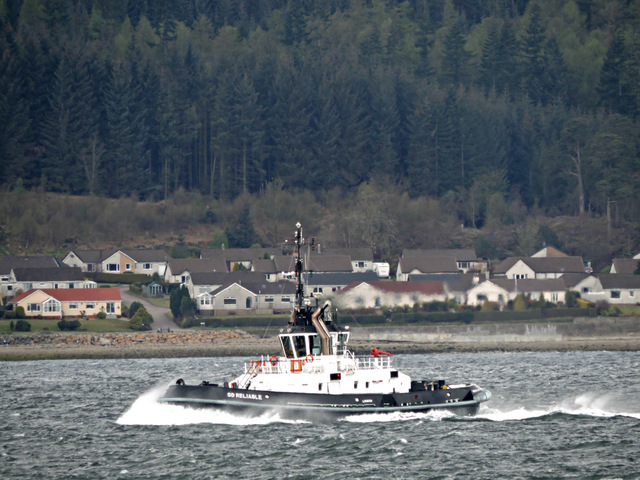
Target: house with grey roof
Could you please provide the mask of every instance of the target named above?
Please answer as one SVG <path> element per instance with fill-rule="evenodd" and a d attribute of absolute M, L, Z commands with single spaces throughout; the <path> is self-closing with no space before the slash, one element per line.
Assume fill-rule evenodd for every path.
<path fill-rule="evenodd" d="M 604 300 L 611 304 L 636 304 L 640 302 L 640 275 L 604 274 L 599 274 L 598 278 L 602 286 Z"/>
<path fill-rule="evenodd" d="M 303 269 L 308 272 L 312 271 L 316 274 L 323 273 L 350 273 L 354 271 L 349 257 L 345 255 L 333 255 L 329 256 L 319 255 L 312 255 L 310 256 L 303 256 L 302 260 L 303 264 Z M 277 276 L 278 280 L 286 279 L 291 280 L 295 279 L 295 267 L 297 256 L 277 256 L 273 258 L 277 272 Z"/>
<path fill-rule="evenodd" d="M 489 280 L 479 281 L 467 292 L 467 305 L 472 306 L 479 306 L 487 302 L 495 303 L 501 308 L 521 294 L 529 297 L 533 300 L 537 300 L 541 297 L 545 300 L 552 303 L 561 304 L 565 303 L 565 298 L 566 288 L 564 282 L 560 279 L 511 279 L 504 277 L 495 277 Z"/>
<path fill-rule="evenodd" d="M 255 247 L 257 248 L 212 248 L 202 249 L 200 257 L 203 259 L 214 259 L 221 260 L 227 263 L 228 272 L 240 269 L 252 270 L 254 263 L 259 260 L 271 259 L 277 255 L 282 255 L 278 248 Z"/>
<path fill-rule="evenodd" d="M 187 282 L 190 275 L 196 273 L 228 273 L 226 261 L 219 259 L 206 259 L 196 258 L 176 259 L 170 258 L 167 263 L 167 266 L 164 277 L 165 282 L 172 284 L 182 284 Z"/>
<path fill-rule="evenodd" d="M 617 258 L 612 260 L 610 271 L 611 274 L 633 275 L 637 269 L 640 262 L 640 260 L 633 258 Z"/>
<path fill-rule="evenodd" d="M 407 249 L 403 250 L 401 258 L 441 258 L 454 257 L 458 271 L 464 273 L 472 272 L 477 273 L 483 273 L 487 271 L 487 261 L 483 259 L 478 258 L 474 248 L 466 248 L 462 249 Z"/>
<path fill-rule="evenodd" d="M 558 278 L 567 273 L 585 273 L 585 266 L 581 257 L 509 257 L 497 266 L 493 272 L 495 276 L 501 276 L 510 279 L 551 279 Z"/>
<path fill-rule="evenodd" d="M 352 272 L 362 272 L 374 270 L 374 258 L 372 249 L 363 247 L 364 248 L 327 248 L 317 251 L 315 255 L 336 256 L 348 256 L 352 265 Z"/>
<path fill-rule="evenodd" d="M 24 256 L 10 256 L 0 257 L 0 294 L 3 296 L 11 296 L 15 294 L 14 284 L 16 279 L 12 275 L 12 270 L 16 268 L 24 269 L 29 268 L 58 268 L 60 265 L 54 256 L 46 255 L 28 255 Z"/>
<path fill-rule="evenodd" d="M 361 282 L 352 284 L 346 287 L 333 297 L 336 305 L 342 308 L 351 308 L 355 309 L 406 306 L 411 307 L 416 304 L 429 303 L 435 301 L 445 301 L 447 296 L 441 281 L 412 282 L 372 281 L 374 282 Z"/>
<path fill-rule="evenodd" d="M 128 249 L 124 250 L 118 250 L 106 257 L 101 262 L 101 271 L 109 273 L 128 273 L 145 274 L 150 276 L 156 273 L 162 277 L 164 277 L 168 261 L 171 257 L 164 250 L 148 249 Z"/>
<path fill-rule="evenodd" d="M 117 250 L 113 249 L 105 250 L 101 249 L 99 250 L 73 250 L 68 252 L 66 256 L 62 259 L 62 263 L 71 267 L 79 267 L 84 272 L 102 272 L 102 261 L 114 254 Z"/>
<path fill-rule="evenodd" d="M 239 271 L 226 273 L 224 272 L 197 272 L 191 273 L 184 283 L 187 288 L 192 299 L 196 298 L 203 293 L 208 293 L 221 287 L 232 283 L 237 283 L 242 285 L 247 284 L 254 284 L 269 283 L 261 272 Z"/>
<path fill-rule="evenodd" d="M 335 294 L 350 284 L 360 282 L 369 282 L 378 281 L 377 273 L 370 271 L 364 272 L 330 273 L 323 273 L 311 275 L 306 271 L 303 278 L 304 284 L 304 290 L 305 296 L 323 297 L 329 297 Z"/>
<path fill-rule="evenodd" d="M 409 280 L 410 275 L 432 275 L 437 274 L 448 275 L 460 273 L 455 257 L 451 256 L 447 257 L 433 256 L 435 257 L 403 257 L 399 259 L 396 275 L 396 280 L 400 282 L 404 282 Z"/>
<path fill-rule="evenodd" d="M 223 315 L 232 313 L 255 314 L 267 314 L 291 311 L 295 298 L 295 285 L 291 282 L 283 281 L 281 282 L 245 283 L 234 282 L 225 284 L 209 292 L 199 294 L 195 299 L 198 309 L 201 314 Z"/>
<path fill-rule="evenodd" d="M 597 276 L 587 273 L 566 273 L 559 278 L 565 283 L 566 290 L 578 293 L 581 298 L 587 301 L 595 303 L 604 299 L 605 294 L 602 288 L 602 284 Z"/>
<path fill-rule="evenodd" d="M 26 291 L 32 289 L 53 289 L 94 288 L 97 286 L 96 282 L 86 279 L 83 271 L 77 267 L 50 267 L 48 268 L 14 268 L 11 273 L 11 284 L 13 292 L 22 291 Z"/>

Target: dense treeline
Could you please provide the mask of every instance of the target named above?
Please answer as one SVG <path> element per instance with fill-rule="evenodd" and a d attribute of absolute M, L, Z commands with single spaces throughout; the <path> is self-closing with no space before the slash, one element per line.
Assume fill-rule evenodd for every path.
<path fill-rule="evenodd" d="M 494 220 L 505 226 L 513 222 L 514 205 L 552 215 L 604 215 L 612 209 L 619 218 L 640 221 L 639 132 L 637 120 L 640 109 L 640 1 L 582 0 L 313 0 L 177 0 L 151 1 L 79 0 L 0 0 L 0 180 L 5 190 L 22 189 L 163 201 L 182 188 L 225 203 L 247 195 L 267 195 L 269 190 L 312 191 L 314 200 L 326 205 L 329 192 L 346 192 L 372 181 L 415 199 L 432 200 L 466 226 L 480 227 Z"/>

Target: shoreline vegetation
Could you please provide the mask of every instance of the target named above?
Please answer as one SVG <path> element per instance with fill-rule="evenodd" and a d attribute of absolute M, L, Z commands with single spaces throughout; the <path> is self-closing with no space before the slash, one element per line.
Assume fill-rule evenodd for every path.
<path fill-rule="evenodd" d="M 240 330 L 200 332 L 173 332 L 165 334 L 166 341 L 158 341 L 158 334 L 152 333 L 88 335 L 90 334 L 70 335 L 61 334 L 24 336 L 25 342 L 8 343 L 6 335 L 0 339 L 0 361 L 54 360 L 59 359 L 114 359 L 137 358 L 167 358 L 237 356 L 243 357 L 269 356 L 280 352 L 277 336 L 260 337 Z M 475 341 L 459 341 L 454 338 L 448 341 L 355 339 L 350 342 L 351 350 L 358 354 L 367 354 L 373 346 L 377 347 L 394 354 L 416 354 L 502 352 L 640 351 L 640 334 L 621 332 L 617 335 L 613 334 L 590 336 L 574 336 L 557 339 L 534 339 L 530 341 L 504 341 L 499 336 L 486 338 Z M 56 340 L 47 342 L 53 336 Z"/>

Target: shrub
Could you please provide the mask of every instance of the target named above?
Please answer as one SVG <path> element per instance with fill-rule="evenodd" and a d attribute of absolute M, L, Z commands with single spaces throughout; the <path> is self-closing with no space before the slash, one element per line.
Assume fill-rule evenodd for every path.
<path fill-rule="evenodd" d="M 25 320 L 22 319 L 17 321 L 15 325 L 14 330 L 20 332 L 30 332 L 31 330 L 31 326 L 29 322 Z"/>
<path fill-rule="evenodd" d="M 22 319 L 26 318 L 26 315 L 23 307 L 21 306 L 17 306 L 15 309 L 16 314 L 16 318 L 22 318 Z"/>
<path fill-rule="evenodd" d="M 142 294 L 142 287 L 138 284 L 134 283 L 129 285 L 129 291 L 134 294 L 138 295 Z"/>
<path fill-rule="evenodd" d="M 76 319 L 72 320 L 62 320 L 57 323 L 58 327 L 61 331 L 74 331 L 78 329 L 81 325 L 80 321 Z"/>
<path fill-rule="evenodd" d="M 153 321 L 153 318 L 144 307 L 141 305 L 137 310 L 135 314 L 129 321 L 129 328 L 133 330 L 150 330 L 152 326 L 150 326 Z"/>
<path fill-rule="evenodd" d="M 142 304 L 142 303 L 135 301 L 129 306 L 128 313 L 128 318 L 133 318 L 133 317 L 140 308 L 144 308 Z"/>
<path fill-rule="evenodd" d="M 107 316 L 107 314 L 103 311 L 101 311 L 96 314 L 96 318 L 101 319 L 101 320 L 106 318 Z"/>

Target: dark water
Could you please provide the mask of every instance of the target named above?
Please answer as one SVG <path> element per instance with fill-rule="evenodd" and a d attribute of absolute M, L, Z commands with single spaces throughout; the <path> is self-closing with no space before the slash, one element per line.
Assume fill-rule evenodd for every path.
<path fill-rule="evenodd" d="M 200 411 L 158 404 L 155 400 L 167 385 L 180 376 L 189 382 L 219 381 L 240 370 L 245 358 L 52 361 L 1 363 L 0 479 L 209 479 L 408 479 L 519 478 L 640 479 L 640 353 L 594 353 L 478 354 L 400 355 L 393 358 L 400 369 L 416 377 L 442 377 L 453 383 L 469 380 L 491 389 L 494 398 L 474 418 L 459 418 L 446 413 L 369 415 L 323 424 L 282 420 L 273 414 L 249 419 L 213 411 Z"/>

